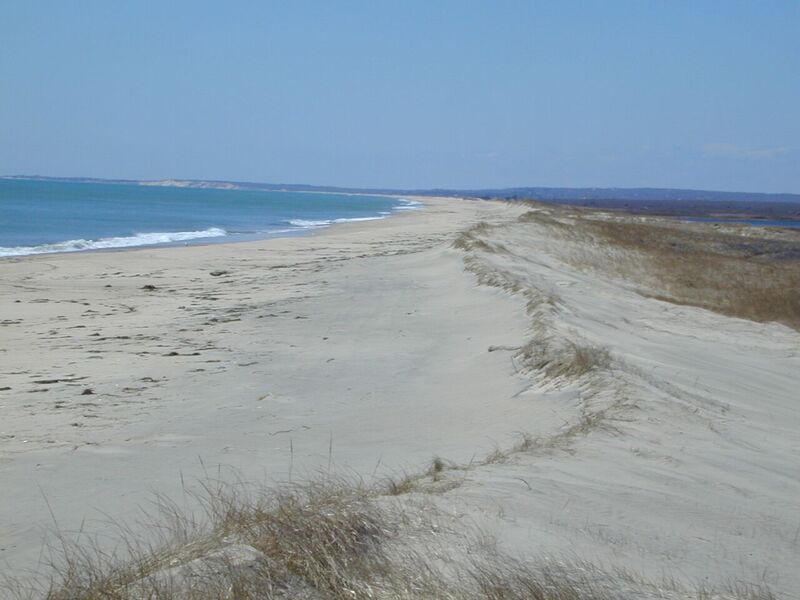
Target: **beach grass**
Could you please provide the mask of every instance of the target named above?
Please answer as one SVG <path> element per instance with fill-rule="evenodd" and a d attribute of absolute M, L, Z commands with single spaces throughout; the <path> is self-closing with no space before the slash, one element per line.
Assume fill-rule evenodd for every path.
<path fill-rule="evenodd" d="M 429 507 L 422 511 L 412 503 L 385 502 L 394 493 L 383 485 L 367 486 L 360 480 L 327 476 L 298 485 L 262 489 L 239 481 L 206 480 L 192 494 L 200 511 L 192 511 L 160 496 L 158 500 L 158 515 L 149 526 L 147 542 L 127 528 L 120 526 L 120 547 L 114 551 L 60 537 L 52 563 L 51 579 L 32 588 L 8 579 L 0 588 L 8 599 L 20 600 L 163 600 L 350 599 L 553 600 L 669 598 L 772 600 L 768 589 L 751 587 L 717 591 L 703 589 L 689 590 L 672 583 L 652 583 L 623 572 L 604 571 L 588 563 L 546 560 L 522 560 L 499 551 L 491 541 L 477 531 L 455 532 L 437 525 L 435 512 Z M 436 478 L 455 466 L 435 457 L 429 469 L 418 478 Z M 518 444 L 500 455 L 505 457 L 537 448 L 531 436 L 522 435 Z M 489 456 L 477 466 L 486 466 L 500 462 Z"/>
<path fill-rule="evenodd" d="M 778 322 L 800 330 L 800 234 L 793 231 L 777 231 L 753 226 L 716 226 L 710 223 L 687 223 L 669 219 L 643 218 L 569 209 L 530 210 L 519 218 L 520 223 L 543 227 L 572 244 L 572 251 L 563 253 L 562 257 L 577 266 L 592 269 L 624 278 L 650 297 L 673 303 L 700 307 L 734 317 L 760 322 Z"/>
<path fill-rule="evenodd" d="M 243 480 L 234 472 L 210 477 L 185 488 L 181 503 L 157 494 L 152 512 L 134 527 L 117 523 L 117 543 L 112 550 L 91 538 L 55 533 L 49 549 L 49 576 L 28 580 L 0 576 L 0 595 L 11 600 L 269 600 L 277 599 L 334 600 L 637 600 L 642 599 L 775 600 L 767 586 L 733 585 L 723 589 L 688 588 L 671 581 L 652 582 L 624 570 L 601 568 L 588 562 L 547 557 L 524 559 L 499 550 L 493 539 L 472 526 L 448 525 L 448 515 L 431 503 L 417 501 L 426 495 L 444 493 L 459 487 L 475 469 L 492 468 L 521 456 L 560 449 L 570 437 L 588 434 L 596 425 L 591 415 L 551 438 L 540 438 L 518 431 L 516 442 L 506 449 L 497 448 L 481 459 L 462 465 L 436 456 L 418 473 L 403 473 L 401 477 L 377 477 L 371 484 L 358 477 L 342 477 L 328 473 L 302 483 L 262 486 Z"/>
<path fill-rule="evenodd" d="M 440 527 L 430 506 L 422 512 L 412 504 L 386 503 L 386 488 L 365 486 L 363 481 L 328 476 L 302 484 L 269 489 L 216 480 L 203 481 L 194 497 L 202 508 L 199 514 L 159 497 L 159 517 L 150 524 L 151 541 L 144 541 L 124 526 L 120 528 L 121 547 L 114 551 L 102 550 L 96 545 L 59 540 L 50 580 L 32 587 L 7 579 L 0 589 L 6 598 L 17 600 L 167 600 L 346 599 L 555 600 L 668 598 L 772 600 L 768 588 L 742 587 L 722 591 L 685 589 L 673 583 L 650 583 L 623 571 L 604 571 L 588 563 L 549 560 L 527 561 L 505 554 L 479 532 L 454 532 Z M 525 435 L 502 456 L 534 449 L 537 442 Z M 449 468 L 446 462 L 435 458 L 430 469 L 419 477 L 433 477 Z M 489 457 L 479 464 L 485 466 L 499 462 Z"/>

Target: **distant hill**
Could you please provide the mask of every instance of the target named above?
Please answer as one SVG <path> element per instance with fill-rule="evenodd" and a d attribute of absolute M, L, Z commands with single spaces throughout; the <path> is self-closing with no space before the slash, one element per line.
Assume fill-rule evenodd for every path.
<path fill-rule="evenodd" d="M 55 177 L 17 175 L 2 177 L 6 179 L 17 179 L 93 183 L 118 184 L 213 189 L 229 189 L 279 191 L 305 191 L 339 193 L 392 194 L 414 195 L 463 196 L 486 198 L 525 199 L 591 205 L 595 202 L 605 205 L 608 201 L 628 203 L 667 202 L 745 202 L 800 203 L 800 194 L 777 193 L 728 192 L 701 190 L 662 188 L 586 188 L 530 187 L 465 189 L 438 188 L 430 189 L 369 188 L 273 183 L 208 180 L 133 180 Z"/>

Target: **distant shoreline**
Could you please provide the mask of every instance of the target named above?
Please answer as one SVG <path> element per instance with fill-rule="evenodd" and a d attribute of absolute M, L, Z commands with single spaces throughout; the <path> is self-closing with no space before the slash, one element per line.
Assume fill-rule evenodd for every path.
<path fill-rule="evenodd" d="M 527 199 L 573 203 L 632 201 L 639 202 L 666 201 L 691 202 L 775 202 L 800 203 L 800 193 L 775 193 L 703 190 L 678 188 L 634 187 L 627 188 L 522 186 L 499 188 L 380 188 L 336 186 L 219 180 L 203 180 L 170 178 L 154 180 L 113 179 L 74 177 L 55 177 L 35 175 L 4 175 L 0 179 L 14 179 L 48 181 L 114 184 L 230 190 L 308 192 L 391 195 L 407 195 L 449 197 L 467 196 L 488 199 Z"/>

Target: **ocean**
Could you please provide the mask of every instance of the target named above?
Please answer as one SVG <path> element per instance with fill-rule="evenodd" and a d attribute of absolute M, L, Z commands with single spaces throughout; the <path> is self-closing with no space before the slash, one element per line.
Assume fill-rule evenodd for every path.
<path fill-rule="evenodd" d="M 139 185 L 10 179 L 0 179 L 0 257 L 146 246 L 242 241 L 297 234 L 341 222 L 380 219 L 402 210 L 414 210 L 420 203 L 400 198 L 340 194 L 186 188 Z"/>

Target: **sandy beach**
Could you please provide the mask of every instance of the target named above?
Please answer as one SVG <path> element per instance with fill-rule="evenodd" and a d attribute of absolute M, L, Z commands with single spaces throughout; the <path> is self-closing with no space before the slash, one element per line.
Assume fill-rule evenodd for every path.
<path fill-rule="evenodd" d="M 111 519 L 133 520 L 156 492 L 179 497 L 183 482 L 231 468 L 253 482 L 299 480 L 321 472 L 346 472 L 368 478 L 419 472 L 436 456 L 446 459 L 459 483 L 444 493 L 408 495 L 436 507 L 454 523 L 481 529 L 506 551 L 526 558 L 587 561 L 607 569 L 621 568 L 656 582 L 672 580 L 691 588 L 765 584 L 782 597 L 800 597 L 800 333 L 784 325 L 749 321 L 650 298 L 625 283 L 576 265 L 570 243 L 520 219 L 531 207 L 498 202 L 424 198 L 425 208 L 379 221 L 342 224 L 307 236 L 243 243 L 30 257 L 0 260 L 0 573 L 17 574 L 37 567 L 49 529 L 112 537 Z"/>

